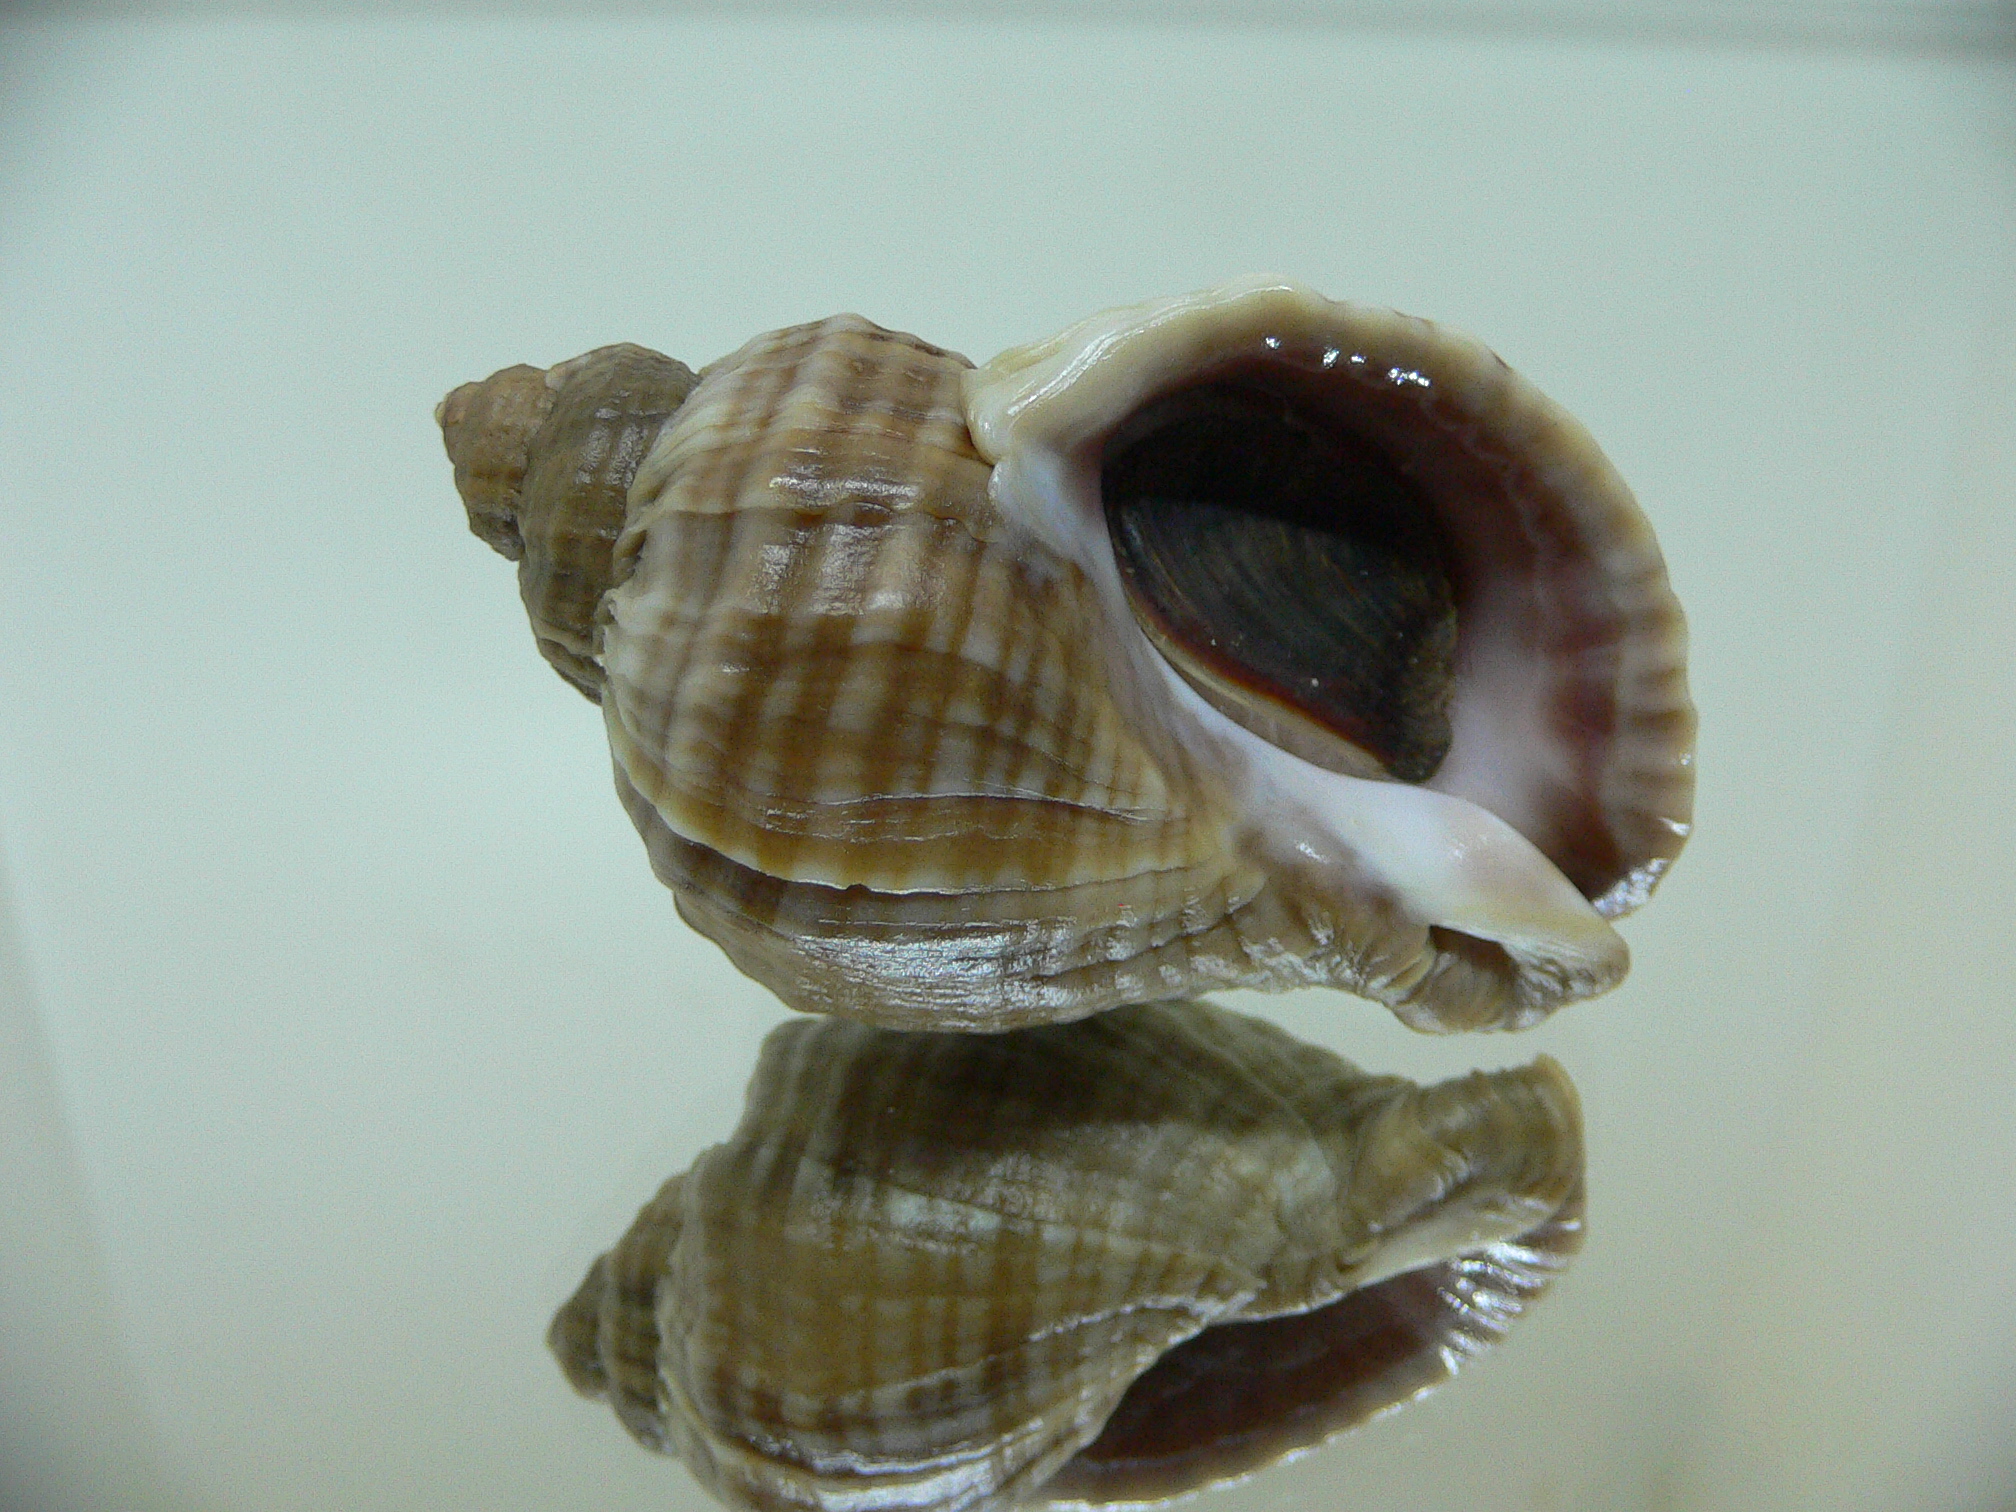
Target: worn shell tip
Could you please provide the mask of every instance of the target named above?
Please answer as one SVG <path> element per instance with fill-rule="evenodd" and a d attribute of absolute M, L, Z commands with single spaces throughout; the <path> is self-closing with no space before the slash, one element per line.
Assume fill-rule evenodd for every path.
<path fill-rule="evenodd" d="M 526 473 L 528 444 L 554 402 L 543 369 L 520 363 L 500 370 L 486 379 L 463 384 L 446 396 L 434 411 L 472 532 L 510 560 L 520 560 L 524 548 L 517 521 L 519 491 Z"/>
<path fill-rule="evenodd" d="M 598 614 L 602 598 L 618 576 L 612 546 L 626 523 L 629 483 L 666 420 L 679 408 L 698 379 L 685 365 L 641 346 L 619 342 L 544 370 L 520 364 L 454 390 L 435 411 L 473 533 L 519 565 L 520 591 L 540 652 L 560 675 L 591 700 L 599 701 L 603 680 Z"/>

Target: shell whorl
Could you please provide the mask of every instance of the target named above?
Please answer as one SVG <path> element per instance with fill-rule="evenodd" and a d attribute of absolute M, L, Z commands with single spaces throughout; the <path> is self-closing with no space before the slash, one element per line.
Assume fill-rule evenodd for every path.
<path fill-rule="evenodd" d="M 602 683 L 596 615 L 613 578 L 612 550 L 625 522 L 627 493 L 633 476 L 666 419 L 679 407 L 698 379 L 682 364 L 640 346 L 616 343 L 544 370 L 520 364 L 454 390 L 436 412 L 473 532 L 519 566 L 520 591 L 541 653 L 564 679 L 593 701 L 600 701 Z"/>
<path fill-rule="evenodd" d="M 1002 1508 L 1041 1495 L 1093 1502 L 1157 1498 L 1248 1471 L 1419 1393 L 1498 1336 L 1580 1244 L 1582 1147 L 1574 1088 L 1551 1061 L 1424 1088 L 1361 1072 L 1264 1024 L 1200 1002 L 1130 1007 L 1081 1023 L 986 1036 L 908 1034 L 833 1021 L 787 1023 L 767 1040 L 740 1128 L 665 1187 L 557 1316 L 548 1339 L 577 1390 L 609 1400 L 634 1436 L 682 1459 L 705 1486 L 737 1508 Z"/>
<path fill-rule="evenodd" d="M 634 481 L 631 521 L 618 548 L 625 580 L 609 597 L 607 725 L 619 769 L 676 832 L 771 877 L 890 894 L 1052 889 L 1191 864 L 1210 844 L 1159 760 L 1083 667 L 1082 641 L 1096 633 L 1058 565 L 1038 558 L 987 498 L 988 466 L 972 451 L 958 404 L 964 359 L 850 316 L 763 336 L 711 370 Z"/>
<path fill-rule="evenodd" d="M 1212 925 L 1264 885 L 1235 851 L 1229 794 L 1130 702 L 1130 685 L 1099 651 L 1107 630 L 1076 566 L 1044 551 L 990 499 L 988 466 L 972 451 L 960 405 L 964 359 L 849 316 L 762 336 L 711 370 L 634 482 L 631 521 L 617 552 L 629 573 L 608 599 L 606 719 L 621 792 L 684 916 L 792 1004 L 897 1026 L 995 1028 L 1082 1014 L 1164 990 L 1139 957 Z"/>

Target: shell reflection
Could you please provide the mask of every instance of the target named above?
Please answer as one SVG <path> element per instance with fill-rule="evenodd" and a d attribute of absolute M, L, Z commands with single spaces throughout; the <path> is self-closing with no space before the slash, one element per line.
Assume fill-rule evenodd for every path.
<path fill-rule="evenodd" d="M 628 346 L 459 388 L 439 413 L 473 529 L 519 561 L 521 586 L 542 652 L 603 710 L 620 794 L 685 918 L 791 1006 L 905 1028 L 1004 1029 L 1227 986 L 1338 986 L 1384 1003 L 1417 1029 L 1518 1027 L 1620 980 L 1628 954 L 1609 920 L 1643 902 L 1689 831 L 1693 734 L 1681 617 L 1648 525 L 1588 433 L 1481 346 L 1429 323 L 1258 280 L 1108 313 L 984 366 L 851 315 L 765 334 L 700 374 Z"/>
<path fill-rule="evenodd" d="M 680 1458 L 704 1486 L 732 1507 L 1000 1509 L 1035 1498 L 1096 1503 L 1159 1499 L 1255 1469 L 1421 1392 L 1495 1339 L 1580 1247 L 1583 1152 L 1575 1090 L 1553 1061 L 1426 1086 L 1367 1074 L 1264 1023 L 1194 1001 L 1127 1007 L 1085 1022 L 980 1037 L 904 1033 L 833 1020 L 787 1022 L 766 1041 L 739 1129 L 664 1187 L 555 1319 L 549 1340 L 575 1387 L 608 1402 L 639 1441 Z"/>

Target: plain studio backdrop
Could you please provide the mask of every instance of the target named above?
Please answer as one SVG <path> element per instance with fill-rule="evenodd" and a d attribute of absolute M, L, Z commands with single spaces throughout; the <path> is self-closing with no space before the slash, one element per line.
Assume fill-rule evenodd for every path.
<path fill-rule="evenodd" d="M 535 655 L 509 567 L 467 533 L 430 411 L 456 382 L 629 339 L 701 365 L 764 329 L 849 309 L 981 359 L 1103 307 L 1266 270 L 1474 332 L 1584 420 L 1640 494 L 1691 619 L 1701 732 L 1697 837 L 1652 905 L 1625 926 L 1637 963 L 1627 986 L 1522 1036 L 1427 1040 L 1339 993 L 1227 998 L 1371 1068 L 1427 1077 L 1557 1055 L 1586 1098 L 1591 1237 L 1580 1262 L 1504 1344 L 1435 1396 L 1196 1505 L 1203 1509 L 2001 1509 L 2016 1506 L 2016 992 L 2010 988 L 2016 669 L 2016 79 L 2005 13 L 1991 6 L 1454 5 L 1111 8 L 1085 5 L 500 14 L 16 13 L 0 22 L 0 1328 L 0 1502 L 8 1510 L 700 1509 L 695 1485 L 566 1388 L 541 1343 L 547 1316 L 660 1181 L 733 1126 L 758 1041 L 785 1011 L 677 920 L 613 794 L 599 720 Z"/>

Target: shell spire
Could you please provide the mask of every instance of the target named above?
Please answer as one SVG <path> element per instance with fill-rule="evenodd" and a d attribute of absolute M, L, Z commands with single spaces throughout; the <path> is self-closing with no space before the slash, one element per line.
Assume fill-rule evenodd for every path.
<path fill-rule="evenodd" d="M 541 653 L 570 685 L 598 703 L 602 682 L 595 614 L 613 580 L 612 547 L 624 524 L 628 485 L 659 430 L 699 380 L 685 365 L 643 347 L 616 343 L 544 370 L 520 364 L 455 389 L 435 412 L 473 532 L 519 566 L 520 589 Z"/>

